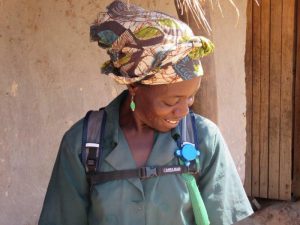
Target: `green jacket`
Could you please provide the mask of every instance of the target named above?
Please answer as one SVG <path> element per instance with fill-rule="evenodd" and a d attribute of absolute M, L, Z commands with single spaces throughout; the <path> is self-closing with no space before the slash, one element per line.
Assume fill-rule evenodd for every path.
<path fill-rule="evenodd" d="M 90 193 L 86 178 L 85 171 L 80 160 L 83 121 L 79 120 L 63 137 L 48 188 L 39 222 L 39 225 L 162 225 L 188 225 L 195 224 L 188 191 L 185 183 L 180 175 L 169 175 L 147 179 L 142 181 L 136 177 L 126 180 L 117 180 L 94 186 Z M 253 212 L 248 200 L 226 144 L 217 126 L 209 120 L 197 115 L 196 120 L 198 130 L 201 155 L 200 159 L 201 171 L 198 180 L 200 192 L 204 201 L 212 225 L 229 225 L 246 217 Z M 126 140 L 119 126 L 119 107 L 122 100 L 127 93 L 124 92 L 106 107 L 107 115 L 107 120 L 104 139 L 104 159 L 100 169 L 105 171 L 131 169 L 136 167 Z M 158 133 L 151 153 L 147 162 L 147 166 L 176 165 L 177 161 L 174 155 L 177 146 L 174 139 L 179 133 L 178 128 L 166 133 Z"/>

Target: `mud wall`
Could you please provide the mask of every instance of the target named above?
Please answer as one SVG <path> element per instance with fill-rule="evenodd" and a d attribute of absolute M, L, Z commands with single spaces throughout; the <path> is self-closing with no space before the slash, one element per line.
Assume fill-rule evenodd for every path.
<path fill-rule="evenodd" d="M 56 0 L 43 1 L 33 0 L 14 0 L 6 1 L 0 0 L 0 125 L 0 225 L 33 225 L 37 223 L 46 189 L 57 152 L 60 140 L 64 132 L 90 109 L 96 109 L 107 104 L 110 100 L 120 92 L 122 88 L 109 79 L 100 75 L 100 65 L 106 59 L 105 52 L 100 50 L 95 43 L 89 43 L 89 26 L 99 11 L 103 11 L 110 0 L 93 1 L 65 0 L 60 1 Z M 244 97 L 243 44 L 244 36 L 239 32 L 243 32 L 244 22 L 240 17 L 239 27 L 235 28 L 236 17 L 225 15 L 225 19 L 220 19 L 216 11 L 216 19 L 212 19 L 213 26 L 216 32 L 213 37 L 216 43 L 217 48 L 215 56 L 217 77 L 219 117 L 218 122 L 234 154 L 242 176 L 243 155 L 245 150 L 244 137 L 244 119 L 242 114 L 245 110 Z M 147 8 L 160 10 L 172 15 L 176 16 L 173 0 L 153 1 L 131 0 L 135 3 Z M 233 41 L 237 47 L 231 49 L 228 43 Z"/>
<path fill-rule="evenodd" d="M 235 9 L 228 1 L 222 1 L 222 13 L 216 9 L 211 10 L 211 20 L 213 31 L 212 35 L 216 46 L 214 57 L 216 80 L 218 119 L 218 124 L 226 140 L 231 152 L 242 180 L 244 180 L 245 162 L 246 136 L 246 103 L 245 80 L 245 63 L 244 63 L 246 32 L 246 13 L 247 1 L 244 0 L 240 1 L 234 1 L 239 9 L 239 16 L 236 14 Z"/>

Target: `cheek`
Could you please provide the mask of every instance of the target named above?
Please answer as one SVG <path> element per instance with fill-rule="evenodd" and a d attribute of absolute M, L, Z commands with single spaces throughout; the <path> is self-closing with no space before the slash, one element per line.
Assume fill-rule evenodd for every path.
<path fill-rule="evenodd" d="M 136 105 L 136 114 L 138 114 L 138 117 L 142 119 L 144 121 L 148 123 L 156 123 L 162 119 L 168 119 L 172 117 L 172 113 L 173 107 L 168 106 L 164 104 L 163 100 L 153 94 L 147 94 L 143 93 L 145 94 L 137 94 L 135 99 Z"/>
<path fill-rule="evenodd" d="M 142 116 L 146 119 L 145 120 L 153 122 L 158 121 L 162 119 L 166 119 L 169 118 L 171 113 L 172 113 L 172 109 L 169 108 L 171 107 L 166 107 L 161 104 L 161 103 L 151 101 L 153 102 L 148 102 L 148 104 L 144 106 L 142 111 L 141 112 Z"/>
<path fill-rule="evenodd" d="M 170 117 L 172 113 L 172 109 L 173 111 L 172 107 L 169 107 L 159 103 L 155 105 L 154 104 L 151 110 L 153 117 L 155 117 L 157 119 L 166 119 L 170 118 Z"/>

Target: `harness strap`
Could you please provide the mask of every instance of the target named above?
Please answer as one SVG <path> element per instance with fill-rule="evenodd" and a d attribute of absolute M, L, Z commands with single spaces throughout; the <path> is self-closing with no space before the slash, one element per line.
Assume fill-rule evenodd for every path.
<path fill-rule="evenodd" d="M 180 134 L 180 138 L 177 139 L 177 144 L 179 148 L 181 147 L 182 143 L 187 142 L 195 144 L 196 148 L 198 148 L 199 147 L 198 142 L 198 134 L 195 120 L 195 116 L 192 110 L 190 110 L 188 114 L 181 120 L 179 124 Z"/>
<path fill-rule="evenodd" d="M 82 161 L 85 168 L 90 188 L 94 185 L 103 183 L 114 180 L 137 178 L 144 179 L 171 174 L 181 174 L 187 186 L 190 196 L 196 224 L 199 225 L 208 225 L 210 224 L 205 206 L 200 193 L 194 176 L 192 175 L 199 173 L 199 159 L 197 158 L 187 165 L 182 160 L 178 159 L 181 165 L 156 167 L 144 167 L 136 169 L 101 172 L 96 172 L 99 168 L 99 162 L 101 162 L 103 147 L 102 143 L 106 119 L 106 115 L 105 111 L 100 109 L 98 112 L 89 111 L 84 119 L 82 143 Z M 179 126 L 181 130 L 181 136 L 177 140 L 177 144 L 180 149 L 185 142 L 192 144 L 199 148 L 198 135 L 194 113 L 190 111 L 190 113 L 180 122 Z"/>
<path fill-rule="evenodd" d="M 102 144 L 106 118 L 106 114 L 104 110 L 100 109 L 99 111 L 89 111 L 86 115 L 84 119 L 82 145 L 82 161 L 84 166 L 85 164 L 85 169 L 87 174 L 94 173 L 96 172 L 100 161 L 101 161 L 103 142 Z"/>
<path fill-rule="evenodd" d="M 126 179 L 133 178 L 148 179 L 148 178 L 160 176 L 172 174 L 179 174 L 186 173 L 193 174 L 197 173 L 197 172 L 196 168 L 193 168 L 185 166 L 180 165 L 178 166 L 172 166 L 150 167 L 143 167 L 136 169 L 122 170 L 103 172 L 97 172 L 96 174 L 92 174 L 89 176 L 90 184 L 93 185 L 99 184 L 114 180 Z"/>

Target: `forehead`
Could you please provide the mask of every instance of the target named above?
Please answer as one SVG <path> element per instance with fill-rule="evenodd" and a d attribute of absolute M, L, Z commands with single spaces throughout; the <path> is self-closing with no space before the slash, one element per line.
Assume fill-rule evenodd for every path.
<path fill-rule="evenodd" d="M 146 86 L 144 89 L 145 94 L 155 97 L 157 96 L 164 97 L 188 97 L 195 94 L 196 93 L 200 86 L 201 79 L 202 78 L 198 77 L 191 80 L 188 80 L 172 84 L 156 85 L 150 86 Z"/>

